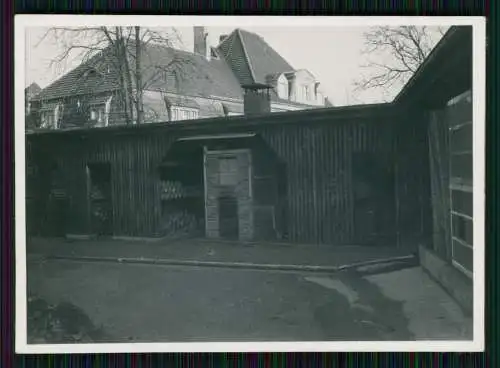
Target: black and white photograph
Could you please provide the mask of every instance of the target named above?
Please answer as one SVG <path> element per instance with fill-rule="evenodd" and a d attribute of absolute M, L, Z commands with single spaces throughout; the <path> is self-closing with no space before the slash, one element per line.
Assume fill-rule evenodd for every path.
<path fill-rule="evenodd" d="M 16 213 L 16 352 L 29 353 L 208 351 L 479 351 L 484 349 L 484 216 L 485 20 L 479 17 L 244 17 L 16 15 L 16 123 L 15 127 Z"/>

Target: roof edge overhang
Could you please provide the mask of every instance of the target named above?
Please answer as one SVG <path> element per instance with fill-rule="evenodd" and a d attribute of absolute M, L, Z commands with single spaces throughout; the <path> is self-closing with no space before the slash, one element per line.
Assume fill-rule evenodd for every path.
<path fill-rule="evenodd" d="M 174 132 L 194 134 L 214 134 L 222 129 L 226 132 L 232 129 L 238 131 L 268 126 L 302 124 L 307 120 L 307 124 L 322 123 L 333 124 L 359 120 L 371 120 L 376 121 L 380 118 L 388 118 L 395 115 L 391 104 L 382 104 L 360 105 L 280 112 L 248 116 L 234 116 L 210 118 L 166 123 L 164 122 L 139 125 L 124 125 L 95 128 L 90 127 L 67 130 L 35 131 L 27 132 L 27 136 L 41 136 L 45 135 L 58 136 L 94 136 L 154 134 L 160 132 Z"/>
<path fill-rule="evenodd" d="M 452 26 L 434 48 L 425 61 L 418 69 L 395 98 L 392 103 L 400 108 L 421 107 L 431 108 L 444 105 L 449 99 L 472 87 L 472 60 L 473 56 L 472 43 L 472 26 Z"/>

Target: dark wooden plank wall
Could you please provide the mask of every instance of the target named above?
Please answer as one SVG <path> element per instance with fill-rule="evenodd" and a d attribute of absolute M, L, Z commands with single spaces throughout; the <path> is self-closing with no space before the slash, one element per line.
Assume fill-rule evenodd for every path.
<path fill-rule="evenodd" d="M 401 247 L 415 247 L 420 244 L 429 242 L 432 225 L 432 218 L 430 194 L 429 159 L 429 149 L 427 131 L 429 120 L 429 112 L 418 111 L 407 111 L 403 113 L 394 127 L 395 137 L 394 143 L 396 174 L 397 220 L 398 234 L 398 242 Z"/>
<path fill-rule="evenodd" d="M 270 148 L 274 150 L 287 167 L 287 224 L 288 240 L 302 243 L 351 244 L 355 241 L 354 206 L 352 184 L 352 153 L 357 152 L 373 152 L 381 155 L 389 165 L 393 165 L 392 158 L 407 155 L 399 164 L 400 217 L 402 222 L 410 225 L 406 232 L 419 232 L 424 211 L 421 207 L 421 197 L 425 195 L 425 178 L 420 171 L 415 172 L 416 165 L 424 168 L 420 154 L 424 140 L 411 138 L 420 128 L 416 122 L 413 129 L 397 129 L 398 124 L 407 125 L 405 121 L 398 122 L 393 118 L 375 118 L 356 121 L 332 122 L 327 115 L 323 121 L 311 124 L 263 125 L 258 127 L 231 129 L 235 132 L 252 131 L 259 133 Z M 59 157 L 60 169 L 65 171 L 65 185 L 71 198 L 71 219 L 67 233 L 86 234 L 90 232 L 87 207 L 86 164 L 94 162 L 110 162 L 112 172 L 112 190 L 114 235 L 125 236 L 149 237 L 157 234 L 161 216 L 160 197 L 160 182 L 158 178 L 157 166 L 166 154 L 172 142 L 180 135 L 191 135 L 191 133 L 167 132 L 132 135 L 118 135 L 104 134 L 85 140 L 72 135 L 63 139 L 53 138 L 39 139 L 39 144 L 52 146 L 54 156 Z M 395 145 L 397 133 L 403 137 Z M 215 133 L 228 132 L 221 127 Z M 397 155 L 393 155 L 394 150 L 400 150 Z M 195 133 L 204 135 L 209 131 Z M 422 193 L 419 197 L 414 193 Z"/>
<path fill-rule="evenodd" d="M 254 220 L 254 236 L 256 240 L 274 240 L 278 239 L 283 240 L 279 234 L 284 233 L 281 227 L 281 220 L 280 195 L 284 195 L 278 191 L 278 157 L 266 143 L 257 138 L 252 145 L 252 181 Z"/>
<path fill-rule="evenodd" d="M 369 121 L 339 123 L 329 124 L 327 119 L 324 124 L 264 128 L 261 135 L 287 164 L 288 194 L 288 239 L 295 242 L 334 244 L 352 244 L 355 235 L 352 183 L 352 164 L 351 160 L 353 152 L 375 152 L 384 153 L 390 156 L 393 148 L 392 142 L 391 121 Z"/>
<path fill-rule="evenodd" d="M 160 200 L 160 183 L 157 169 L 158 165 L 168 150 L 173 138 L 163 134 L 148 136 L 119 136 L 111 137 L 107 136 L 86 140 L 80 138 L 72 137 L 54 144 L 53 156 L 58 157 L 59 169 L 65 172 L 65 185 L 71 200 L 71 220 L 66 233 L 73 234 L 86 234 L 91 233 L 88 214 L 86 165 L 90 163 L 107 163 L 111 164 L 112 186 L 113 221 L 114 235 L 123 236 L 154 236 L 157 231 L 161 215 Z"/>
<path fill-rule="evenodd" d="M 430 121 L 428 130 L 431 192 L 433 226 L 432 233 L 432 241 L 428 245 L 443 259 L 451 261 L 451 229 L 450 204 L 449 185 L 450 181 L 449 170 L 449 143 L 448 128 L 445 122 L 445 115 L 444 111 L 434 111 L 429 115 Z"/>

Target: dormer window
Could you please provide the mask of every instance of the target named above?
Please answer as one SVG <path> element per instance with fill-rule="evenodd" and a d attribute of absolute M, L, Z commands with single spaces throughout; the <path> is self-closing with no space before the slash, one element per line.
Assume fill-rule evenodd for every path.
<path fill-rule="evenodd" d="M 86 78 L 95 77 L 97 73 L 98 72 L 94 69 L 89 69 L 87 70 L 82 74 L 82 78 Z"/>
<path fill-rule="evenodd" d="M 112 96 L 98 96 L 89 102 L 89 119 L 92 125 L 96 127 L 101 127 L 108 126 L 109 120 L 110 108 L 111 106 Z"/>
<path fill-rule="evenodd" d="M 288 91 L 288 83 L 285 81 L 280 81 L 278 85 L 278 93 L 280 98 L 284 99 L 288 99 L 289 94 Z"/>
<path fill-rule="evenodd" d="M 90 120 L 100 125 L 105 122 L 104 121 L 105 112 L 105 108 L 104 104 L 99 106 L 92 106 L 90 112 Z"/>
<path fill-rule="evenodd" d="M 307 86 L 304 86 L 304 96 L 306 101 L 309 101 L 310 99 L 310 91 L 309 86 L 305 85 Z"/>
<path fill-rule="evenodd" d="M 289 84 L 288 80 L 285 75 L 281 75 L 278 79 L 277 82 L 277 91 L 279 98 L 284 99 L 289 99 L 290 94 L 289 93 Z"/>
<path fill-rule="evenodd" d="M 62 111 L 62 105 L 57 103 L 48 104 L 43 106 L 40 112 L 40 128 L 55 129 L 59 128 L 60 119 Z"/>

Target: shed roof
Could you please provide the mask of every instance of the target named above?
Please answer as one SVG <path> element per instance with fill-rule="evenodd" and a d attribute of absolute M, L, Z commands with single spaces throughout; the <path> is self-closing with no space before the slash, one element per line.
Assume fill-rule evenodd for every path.
<path fill-rule="evenodd" d="M 407 106 L 411 105 L 431 108 L 444 105 L 448 100 L 472 87 L 472 61 L 473 57 L 472 42 L 472 26 L 452 26 L 438 43 L 393 101 L 395 104 Z"/>
<path fill-rule="evenodd" d="M 169 131 L 202 132 L 223 129 L 226 133 L 234 129 L 243 129 L 261 126 L 300 124 L 312 124 L 326 121 L 330 123 L 345 122 L 363 118 L 376 120 L 380 117 L 388 118 L 394 112 L 390 104 L 371 104 L 367 105 L 346 106 L 282 112 L 277 112 L 269 114 L 246 116 L 239 116 L 219 117 L 195 120 L 152 123 L 137 125 L 119 125 L 97 128 L 78 128 L 62 130 L 40 130 L 27 132 L 27 135 L 34 135 L 41 136 L 45 135 L 58 136 L 86 136 L 125 135 L 153 134 L 160 131 Z"/>

